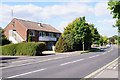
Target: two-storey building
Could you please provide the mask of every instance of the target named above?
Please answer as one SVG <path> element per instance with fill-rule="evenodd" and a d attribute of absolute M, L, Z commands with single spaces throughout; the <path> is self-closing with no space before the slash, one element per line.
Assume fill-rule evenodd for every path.
<path fill-rule="evenodd" d="M 46 24 L 35 22 L 24 20 L 14 18 L 4 29 L 4 33 L 7 38 L 11 41 L 12 41 L 12 43 L 27 42 L 29 37 L 30 36 L 31 36 L 31 40 L 34 42 L 46 42 L 46 45 L 48 49 L 52 49 L 52 46 L 54 46 L 61 34 L 61 32 L 50 25 L 48 24 Z"/>

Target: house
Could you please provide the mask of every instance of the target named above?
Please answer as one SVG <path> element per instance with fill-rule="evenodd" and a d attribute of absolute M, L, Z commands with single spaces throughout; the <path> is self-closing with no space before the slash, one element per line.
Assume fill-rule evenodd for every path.
<path fill-rule="evenodd" d="M 4 29 L 4 34 L 11 42 L 12 40 L 12 43 L 27 42 L 29 37 L 30 36 L 31 36 L 31 40 L 34 42 L 45 42 L 47 46 L 48 49 L 52 49 L 52 46 L 54 46 L 61 34 L 61 32 L 50 25 L 48 24 L 39 23 L 25 20 L 19 19 L 14 18 Z"/>

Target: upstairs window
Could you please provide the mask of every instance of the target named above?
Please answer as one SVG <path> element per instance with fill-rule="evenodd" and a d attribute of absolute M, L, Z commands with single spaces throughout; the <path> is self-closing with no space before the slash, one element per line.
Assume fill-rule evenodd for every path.
<path fill-rule="evenodd" d="M 35 31 L 30 31 L 30 35 L 32 36 L 35 36 Z"/>
<path fill-rule="evenodd" d="M 56 33 L 53 33 L 53 36 L 56 37 Z"/>
<path fill-rule="evenodd" d="M 42 32 L 39 32 L 39 36 L 42 36 Z"/>
<path fill-rule="evenodd" d="M 39 36 L 45 37 L 46 35 L 46 33 L 44 32 L 39 32 Z"/>
<path fill-rule="evenodd" d="M 42 32 L 42 35 L 43 37 L 47 35 L 46 34 L 45 32 Z"/>

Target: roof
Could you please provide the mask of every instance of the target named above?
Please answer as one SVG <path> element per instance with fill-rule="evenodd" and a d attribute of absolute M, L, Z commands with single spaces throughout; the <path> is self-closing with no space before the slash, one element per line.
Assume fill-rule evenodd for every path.
<path fill-rule="evenodd" d="M 61 33 L 60 31 L 48 24 L 46 24 L 35 22 L 25 20 L 19 19 L 15 19 L 17 20 L 21 23 L 28 29 L 33 30 L 44 31 L 48 32 Z"/>

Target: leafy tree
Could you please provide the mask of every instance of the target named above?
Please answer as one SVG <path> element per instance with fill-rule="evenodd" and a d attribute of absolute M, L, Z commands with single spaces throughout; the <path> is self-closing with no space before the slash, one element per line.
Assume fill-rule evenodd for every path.
<path fill-rule="evenodd" d="M 100 36 L 99 43 L 100 46 L 103 46 L 104 40 L 103 42 L 103 38 L 104 37 Z"/>
<path fill-rule="evenodd" d="M 116 44 L 117 44 L 118 40 L 118 36 L 117 35 L 113 35 L 115 36 L 109 37 L 109 43 Z M 117 42 L 116 43 L 116 41 L 117 41 Z"/>
<path fill-rule="evenodd" d="M 105 35 L 103 38 L 103 42 L 105 46 L 108 42 L 108 39 Z"/>
<path fill-rule="evenodd" d="M 120 0 L 111 0 L 108 2 L 108 6 L 110 6 L 107 8 L 111 10 L 111 14 L 114 16 L 112 17 L 117 19 L 116 22 L 115 26 L 119 27 L 118 28 L 119 33 L 120 31 Z"/>
<path fill-rule="evenodd" d="M 93 35 L 94 33 L 94 37 L 96 35 L 94 30 L 92 34 L 92 29 L 94 29 L 94 26 L 91 27 L 91 24 L 88 24 L 85 19 L 85 17 L 79 17 L 81 18 L 76 18 L 72 23 L 68 24 L 69 25 L 65 28 L 63 33 L 62 36 L 61 36 L 56 44 L 56 51 L 63 51 L 61 52 L 68 51 L 79 50 L 84 49 L 82 50 L 90 49 L 91 47 L 92 42 L 92 38 L 94 38 Z M 57 49 L 61 49 L 62 50 L 57 50 Z M 96 40 L 95 38 L 94 41 Z M 62 49 L 65 48 L 67 49 Z"/>

